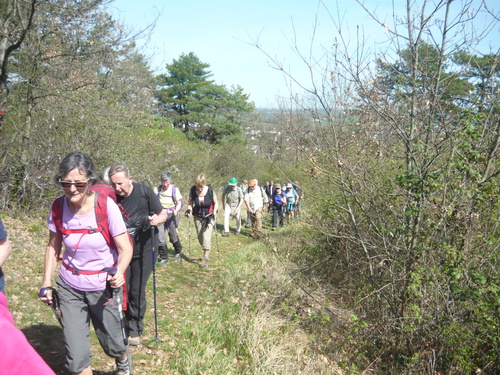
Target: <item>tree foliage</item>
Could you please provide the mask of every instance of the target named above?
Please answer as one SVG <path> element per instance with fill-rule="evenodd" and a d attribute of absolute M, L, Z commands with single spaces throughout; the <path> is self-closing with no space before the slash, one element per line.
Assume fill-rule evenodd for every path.
<path fill-rule="evenodd" d="M 210 143 L 218 143 L 228 137 L 241 141 L 241 126 L 245 119 L 245 114 L 252 112 L 254 108 L 253 103 L 248 102 L 249 96 L 243 92 L 242 88 L 238 86 L 229 90 L 223 85 L 218 85 L 208 79 L 212 75 L 207 69 L 211 66 L 203 62 L 191 51 L 188 55 L 183 54 L 171 63 L 166 65 L 167 73 L 158 76 L 158 84 L 157 97 L 164 115 L 172 119 L 173 125 L 196 138 L 204 140 Z"/>
<path fill-rule="evenodd" d="M 41 173 L 52 166 L 55 161 L 70 150 L 109 149 L 113 131 L 118 127 L 138 125 L 152 112 L 153 77 L 143 57 L 136 52 L 133 41 L 102 7 L 102 1 L 86 0 L 82 1 L 64 0 L 55 0 L 38 3 L 34 17 L 33 27 L 28 30 L 24 42 L 11 57 L 10 72 L 10 95 L 11 103 L 1 142 L 3 154 L 0 164 L 3 182 L 2 201 L 3 205 L 28 207 L 47 192 L 39 188 L 50 182 L 50 175 Z"/>

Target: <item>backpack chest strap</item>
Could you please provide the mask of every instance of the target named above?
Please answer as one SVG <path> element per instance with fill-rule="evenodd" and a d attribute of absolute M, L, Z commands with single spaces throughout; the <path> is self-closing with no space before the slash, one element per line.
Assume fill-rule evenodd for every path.
<path fill-rule="evenodd" d="M 60 228 L 60 231 L 63 236 L 67 236 L 71 234 L 77 233 L 81 233 L 82 234 L 78 240 L 74 247 L 75 252 L 76 251 L 83 237 L 87 234 L 100 233 L 102 233 L 106 230 L 102 227 L 96 227 L 98 228 L 83 229 L 85 228 L 79 229 L 72 229 Z"/>

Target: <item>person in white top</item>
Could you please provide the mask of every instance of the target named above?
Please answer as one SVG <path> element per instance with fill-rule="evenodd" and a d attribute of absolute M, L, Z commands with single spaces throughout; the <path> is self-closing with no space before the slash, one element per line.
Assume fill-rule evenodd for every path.
<path fill-rule="evenodd" d="M 248 182 L 248 188 L 244 198 L 247 209 L 250 215 L 252 226 L 253 231 L 251 235 L 254 237 L 260 237 L 262 234 L 262 212 L 263 208 L 267 205 L 269 201 L 268 197 L 263 188 L 259 186 L 257 180 L 253 179 Z"/>

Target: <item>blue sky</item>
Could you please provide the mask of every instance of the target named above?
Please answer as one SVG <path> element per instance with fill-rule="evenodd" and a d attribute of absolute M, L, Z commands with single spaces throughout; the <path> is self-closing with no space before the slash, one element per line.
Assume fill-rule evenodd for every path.
<path fill-rule="evenodd" d="M 289 47 L 295 33 L 298 47 L 305 55 L 309 52 L 315 20 L 318 20 L 313 51 L 318 56 L 322 55 L 322 49 L 329 47 L 336 34 L 331 19 L 325 9 L 324 3 L 336 18 L 337 10 L 345 22 L 344 30 L 348 33 L 359 25 L 376 41 L 384 39 L 383 28 L 375 24 L 353 0 L 326 0 L 322 2 L 315 0 L 114 0 L 109 9 L 117 19 L 133 29 L 138 30 L 153 22 L 155 15 L 160 14 L 159 19 L 148 43 L 148 49 L 143 52 L 151 62 L 151 66 L 156 73 L 164 73 L 166 64 L 177 58 L 183 53 L 193 52 L 204 62 L 209 64 L 215 82 L 229 87 L 239 84 L 259 108 L 275 106 L 277 96 L 289 96 L 287 85 L 281 73 L 269 66 L 267 57 L 252 44 L 252 40 L 258 40 L 263 50 L 282 62 L 286 68 L 291 68 L 295 76 L 307 82 L 307 72 Z M 365 0 L 368 9 L 377 9 L 377 13 L 390 22 L 392 18 L 392 0 Z M 486 0 L 492 7 L 496 0 Z"/>

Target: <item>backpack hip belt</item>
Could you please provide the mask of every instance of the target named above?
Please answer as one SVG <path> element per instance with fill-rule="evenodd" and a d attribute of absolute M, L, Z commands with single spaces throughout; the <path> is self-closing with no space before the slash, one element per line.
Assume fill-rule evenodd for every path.
<path fill-rule="evenodd" d="M 105 269 L 99 270 L 82 270 L 76 269 L 70 266 L 64 262 L 62 262 L 62 266 L 75 275 L 94 275 L 108 272 L 109 268 L 113 268 L 117 265 L 116 261 L 112 267 L 106 267 Z"/>

